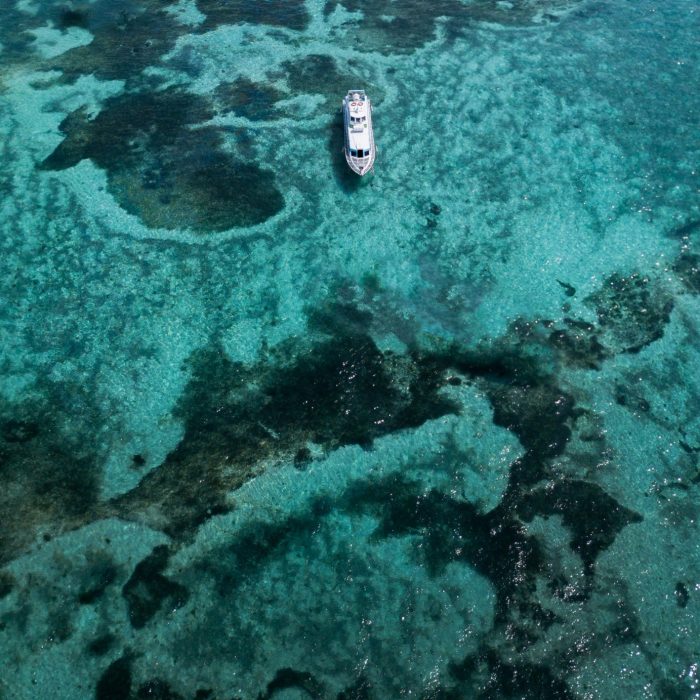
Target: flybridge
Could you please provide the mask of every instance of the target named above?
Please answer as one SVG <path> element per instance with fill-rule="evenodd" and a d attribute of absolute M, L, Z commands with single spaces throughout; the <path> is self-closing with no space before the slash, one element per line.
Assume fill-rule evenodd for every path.
<path fill-rule="evenodd" d="M 346 160 L 351 170 L 362 176 L 373 169 L 376 151 L 374 141 L 371 103 L 364 90 L 349 90 L 343 100 L 342 105 L 344 120 L 344 136 L 345 144 L 344 149 Z"/>

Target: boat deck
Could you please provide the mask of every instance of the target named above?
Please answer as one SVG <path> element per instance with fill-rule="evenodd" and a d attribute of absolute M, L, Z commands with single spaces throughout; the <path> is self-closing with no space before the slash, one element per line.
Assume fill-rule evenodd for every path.
<path fill-rule="evenodd" d="M 345 143 L 344 151 L 347 163 L 351 170 L 361 176 L 372 170 L 375 160 L 376 150 L 373 131 L 371 102 L 363 90 L 350 90 L 345 97 L 342 104 L 344 119 Z"/>

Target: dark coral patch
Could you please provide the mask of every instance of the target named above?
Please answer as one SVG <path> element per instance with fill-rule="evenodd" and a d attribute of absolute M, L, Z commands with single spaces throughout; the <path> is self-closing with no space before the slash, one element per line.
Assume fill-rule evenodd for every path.
<path fill-rule="evenodd" d="M 615 274 L 606 279 L 602 287 L 584 300 L 585 304 L 595 310 L 596 320 L 591 322 L 567 316 L 560 321 L 544 319 L 534 322 L 520 319 L 511 325 L 510 331 L 523 355 L 530 355 L 538 346 L 553 355 L 551 359 L 576 368 L 599 370 L 607 359 L 621 353 L 635 353 L 662 337 L 674 305 L 672 296 L 660 281 L 634 273 L 627 277 Z M 694 276 L 697 271 L 692 258 L 680 257 L 675 270 L 683 283 L 691 290 L 696 281 Z"/>
<path fill-rule="evenodd" d="M 219 25 L 245 23 L 269 25 L 300 31 L 306 28 L 310 19 L 304 0 L 237 0 L 233 2 L 226 0 L 196 0 L 197 8 L 207 17 L 202 27 L 207 30 Z"/>
<path fill-rule="evenodd" d="M 3 514 L 3 536 L 0 540 L 0 564 L 8 562 L 33 543 L 43 529 L 46 535 L 76 526 L 86 521 L 96 511 L 98 494 L 98 472 L 94 456 L 82 450 L 73 436 L 64 430 L 58 418 L 61 413 L 59 406 L 49 402 L 45 404 L 33 404 L 0 406 L 0 480 L 3 485 L 0 495 L 0 510 Z"/>
<path fill-rule="evenodd" d="M 38 423 L 27 421 L 11 419 L 3 422 L 0 426 L 0 433 L 5 441 L 9 443 L 22 443 L 30 441 L 39 434 L 40 430 Z"/>
<path fill-rule="evenodd" d="M 547 460 L 562 453 L 571 436 L 571 427 L 579 414 L 572 396 L 557 385 L 555 378 L 542 369 L 535 358 L 516 348 L 476 353 L 466 353 L 454 348 L 434 359 L 445 368 L 453 368 L 478 380 L 485 391 L 493 408 L 495 424 L 504 427 L 515 434 L 527 452 L 525 459 L 515 463 L 514 468 L 519 464 L 524 479 L 523 467 Z M 530 475 L 527 480 L 530 484 L 540 479 L 540 475 Z"/>
<path fill-rule="evenodd" d="M 174 536 L 182 536 L 211 516 L 226 510 L 226 494 L 253 476 L 260 464 L 272 458 L 293 459 L 310 441 L 330 450 L 346 444 L 370 445 L 375 438 L 405 428 L 417 427 L 426 421 L 457 410 L 457 406 L 438 394 L 442 386 L 442 366 L 421 358 L 408 359 L 381 353 L 368 335 L 343 335 L 315 346 L 278 367 L 261 366 L 250 368 L 231 362 L 218 347 L 197 353 L 191 363 L 193 376 L 176 412 L 185 422 L 185 436 L 161 466 L 147 474 L 137 488 L 114 503 L 121 514 L 149 513 L 148 521 Z"/>
<path fill-rule="evenodd" d="M 494 422 L 516 434 L 525 448 L 543 458 L 550 458 L 562 453 L 571 435 L 570 420 L 575 417 L 574 399 L 553 383 L 543 381 L 536 384 L 517 384 L 513 383 L 502 385 L 495 383 L 486 384 L 489 398 L 494 408 Z"/>
<path fill-rule="evenodd" d="M 13 576 L 8 572 L 0 570 L 0 600 L 4 598 L 10 594 L 15 588 L 16 582 Z"/>
<path fill-rule="evenodd" d="M 543 556 L 538 542 L 529 535 L 508 509 L 500 506 L 487 514 L 481 514 L 471 503 L 455 499 L 436 490 L 426 493 L 419 484 L 393 474 L 384 480 L 354 484 L 343 497 L 340 507 L 352 513 L 370 513 L 379 520 L 374 536 L 380 538 L 414 535 L 422 536 L 422 544 L 418 551 L 433 574 L 438 576 L 449 562 L 458 561 L 468 564 L 485 576 L 493 583 L 498 595 L 497 608 L 498 615 L 505 615 L 514 600 L 526 594 L 534 582 L 534 577 L 542 568 Z"/>
<path fill-rule="evenodd" d="M 81 75 L 94 74 L 103 80 L 137 80 L 148 66 L 158 63 L 160 57 L 173 47 L 178 36 L 187 32 L 188 28 L 177 23 L 173 16 L 165 11 L 171 0 L 97 0 L 92 3 L 75 7 L 63 5 L 51 10 L 51 18 L 59 28 L 79 26 L 88 30 L 94 35 L 91 43 L 74 48 L 51 60 L 51 65 L 64 73 L 64 81 L 74 80 Z"/>
<path fill-rule="evenodd" d="M 354 683 L 339 693 L 336 700 L 370 700 L 372 696 L 371 694 L 372 684 L 370 680 L 365 676 L 361 674 Z"/>
<path fill-rule="evenodd" d="M 88 652 L 94 656 L 102 656 L 112 649 L 116 641 L 117 641 L 115 636 L 109 633 L 107 633 L 98 637 L 91 642 L 88 647 Z"/>
<path fill-rule="evenodd" d="M 312 455 L 310 449 L 303 447 L 298 450 L 294 458 L 294 466 L 301 471 L 305 470 L 309 465 L 312 459 Z"/>
<path fill-rule="evenodd" d="M 313 504 L 309 512 L 291 516 L 276 523 L 254 522 L 249 524 L 238 533 L 234 540 L 217 553 L 215 557 L 210 556 L 197 563 L 197 569 L 206 572 L 216 583 L 216 589 L 220 596 L 225 597 L 235 594 L 241 584 L 252 579 L 264 564 L 302 542 L 318 525 L 319 518 L 328 514 L 336 504 L 324 502 Z"/>
<path fill-rule="evenodd" d="M 641 515 L 623 506 L 596 484 L 579 480 L 564 479 L 545 488 L 541 488 L 523 496 L 518 505 L 518 512 L 523 519 L 529 520 L 535 515 L 561 515 L 563 524 L 572 532 L 571 548 L 581 557 L 587 573 L 592 574 L 597 557 L 612 544 L 618 533 L 629 524 L 642 522 Z"/>
<path fill-rule="evenodd" d="M 78 602 L 82 605 L 87 605 L 95 603 L 104 593 L 107 588 L 117 579 L 117 569 L 110 560 L 106 559 L 98 562 L 90 570 L 86 581 L 83 582 L 82 589 L 78 595 Z"/>
<path fill-rule="evenodd" d="M 33 38 L 26 30 L 34 25 L 29 20 L 26 13 L 20 12 L 12 2 L 0 3 L 0 38 L 3 50 L 3 60 L 6 66 L 13 60 L 25 59 L 30 52 L 30 48 Z"/>
<path fill-rule="evenodd" d="M 89 17 L 87 9 L 80 9 L 69 6 L 65 6 L 58 9 L 58 15 L 56 23 L 59 29 L 64 30 L 73 27 L 77 27 L 87 29 L 89 25 Z"/>
<path fill-rule="evenodd" d="M 166 10 L 175 4 L 174 0 L 95 0 L 90 4 L 64 5 L 49 10 L 48 17 L 58 27 L 64 29 L 75 25 L 88 30 L 94 35 L 90 44 L 74 48 L 51 61 L 51 65 L 64 73 L 63 81 L 74 80 L 81 75 L 94 74 L 104 80 L 126 80 L 130 87 L 144 83 L 144 70 L 161 62 L 163 58 L 175 45 L 178 38 L 193 31 L 206 32 L 225 24 L 235 24 L 243 22 L 302 30 L 308 25 L 309 19 L 304 0 L 239 0 L 232 2 L 225 0 L 197 0 L 196 6 L 206 17 L 197 29 L 178 22 L 176 17 Z M 186 59 L 191 62 L 191 68 L 197 65 L 196 56 L 185 49 Z"/>
<path fill-rule="evenodd" d="M 571 297 L 575 296 L 576 290 L 572 285 L 562 281 L 557 280 L 558 284 L 563 288 L 566 296 Z"/>
<path fill-rule="evenodd" d="M 324 54 L 310 54 L 298 59 L 282 62 L 290 90 L 295 94 L 319 94 L 331 99 L 340 100 L 339 90 L 349 89 L 361 82 L 361 86 L 370 91 L 375 105 L 381 98 L 381 92 L 377 86 L 366 84 L 366 81 L 359 78 L 356 72 L 352 70 L 353 62 L 348 62 L 341 71 L 334 58 Z"/>
<path fill-rule="evenodd" d="M 633 412 L 647 413 L 650 409 L 650 404 L 642 395 L 637 387 L 631 385 L 627 386 L 620 384 L 616 384 L 614 396 L 617 404 L 626 408 Z"/>
<path fill-rule="evenodd" d="M 266 121 L 271 120 L 279 116 L 276 103 L 285 97 L 285 94 L 268 85 L 256 83 L 244 78 L 239 78 L 232 82 L 220 83 L 215 92 L 218 107 L 221 112 L 232 112 L 239 116 L 254 121 Z"/>
<path fill-rule="evenodd" d="M 311 54 L 297 60 L 284 62 L 281 66 L 286 70 L 289 86 L 293 92 L 327 94 L 334 91 L 337 93 L 339 83 L 337 81 L 338 75 L 335 61 L 331 56 L 319 54 Z"/>
<path fill-rule="evenodd" d="M 157 546 L 152 553 L 137 565 L 132 575 L 123 588 L 122 593 L 127 602 L 130 622 L 134 628 L 139 629 L 144 627 L 167 601 L 172 609 L 180 608 L 187 602 L 189 595 L 186 588 L 163 575 L 170 553 L 166 546 Z"/>
<path fill-rule="evenodd" d="M 548 344 L 558 352 L 563 359 L 570 365 L 587 369 L 600 369 L 603 362 L 610 354 L 600 341 L 598 335 L 598 330 L 593 324 L 566 317 L 563 321 L 564 327 L 552 327 L 548 336 Z"/>
<path fill-rule="evenodd" d="M 673 270 L 686 289 L 693 294 L 700 294 L 700 255 L 684 250 L 674 263 Z"/>
<path fill-rule="evenodd" d="M 447 35 L 452 36 L 471 23 L 482 21 L 507 25 L 522 26 L 544 21 L 549 22 L 557 21 L 558 17 L 552 12 L 578 4 L 575 0 L 562 0 L 504 3 L 497 0 L 477 0 L 467 3 L 456 0 L 438 0 L 428 3 L 418 0 L 405 0 L 399 3 L 388 0 L 327 0 L 323 13 L 328 17 L 339 6 L 353 13 L 362 13 L 360 18 L 346 21 L 342 28 L 345 43 L 353 43 L 384 53 L 409 52 L 421 47 L 435 38 L 439 18 L 447 21 Z"/>
<path fill-rule="evenodd" d="M 330 446 L 334 444 L 368 444 L 379 435 L 406 427 L 415 427 L 436 414 L 421 400 L 434 395 L 437 386 L 433 376 L 417 376 L 408 389 L 414 392 L 424 389 L 427 396 L 411 397 L 407 403 L 392 378 L 391 357 L 382 355 L 369 337 L 347 337 L 331 341 L 300 360 L 291 372 L 283 373 L 268 389 L 269 403 L 264 407 L 263 416 L 277 430 L 279 426 L 286 432 L 300 428 L 308 433 L 310 441 Z M 441 403 L 442 414 L 456 407 Z"/>
<path fill-rule="evenodd" d="M 437 17 L 447 17 L 453 19 L 463 8 L 458 0 L 439 0 L 433 3 L 424 3 L 419 0 L 410 0 L 399 5 L 388 0 L 372 3 L 361 0 L 327 0 L 325 8 L 326 15 L 331 14 L 338 5 L 351 12 L 362 12 L 361 19 L 346 22 L 343 29 L 349 33 L 349 42 L 390 54 L 399 51 L 412 51 L 435 38 Z"/>
<path fill-rule="evenodd" d="M 313 699 L 320 699 L 326 697 L 322 684 L 314 678 L 312 674 L 308 672 L 299 671 L 289 668 L 284 668 L 277 671 L 273 680 L 268 683 L 265 693 L 258 696 L 258 700 L 272 700 L 278 692 L 290 689 L 296 689 L 302 692 L 306 696 Z"/>
<path fill-rule="evenodd" d="M 132 684 L 131 659 L 129 656 L 123 656 L 112 663 L 105 671 L 100 678 L 96 687 L 95 700 L 130 700 Z"/>
<path fill-rule="evenodd" d="M 635 353 L 662 337 L 674 305 L 672 297 L 658 283 L 638 273 L 634 273 L 626 277 L 615 273 L 606 279 L 602 288 L 585 299 L 586 303 L 595 309 L 602 342 L 615 354 L 622 352 Z"/>
<path fill-rule="evenodd" d="M 681 581 L 676 583 L 674 591 L 677 605 L 681 608 L 685 608 L 687 606 L 689 599 L 689 592 L 687 586 Z"/>
<path fill-rule="evenodd" d="M 126 210 L 140 217 L 148 227 L 189 228 L 202 233 L 258 224 L 279 212 L 284 206 L 282 195 L 275 187 L 273 174 L 252 164 L 238 161 L 222 150 L 223 140 L 219 129 L 198 125 L 214 116 L 213 108 L 206 99 L 175 89 L 158 92 L 126 94 L 107 100 L 102 110 L 93 120 L 89 120 L 84 110 L 79 110 L 65 118 L 60 127 L 66 138 L 42 164 L 43 169 L 58 170 L 73 166 L 86 157 L 107 171 L 110 191 Z"/>
<path fill-rule="evenodd" d="M 155 679 L 141 685 L 136 695 L 137 700 L 184 700 L 183 696 L 173 690 L 167 682 L 159 679 Z"/>
<path fill-rule="evenodd" d="M 471 697 L 477 700 L 501 700 L 505 698 L 523 700 L 574 700 L 574 695 L 565 682 L 556 676 L 548 666 L 530 663 L 515 663 L 511 660 L 504 660 L 495 649 L 485 648 L 476 654 L 468 656 L 460 663 L 452 664 L 450 668 L 452 676 L 460 683 L 459 689 L 462 694 L 454 697 Z"/>
<path fill-rule="evenodd" d="M 691 219 L 674 228 L 669 235 L 675 238 L 687 238 L 700 231 L 700 219 Z"/>
<path fill-rule="evenodd" d="M 175 4 L 175 0 L 95 0 L 90 4 L 64 5 L 49 10 L 48 17 L 58 27 L 64 29 L 75 25 L 88 30 L 94 35 L 90 44 L 74 48 L 51 60 L 51 66 L 63 71 L 63 81 L 74 80 L 81 75 L 93 74 L 104 80 L 126 80 L 129 88 L 148 82 L 143 73 L 148 67 L 159 64 L 181 36 L 193 32 L 207 32 L 220 25 L 246 22 L 302 30 L 308 25 L 309 19 L 304 0 L 238 0 L 232 3 L 225 0 L 197 0 L 196 6 L 205 16 L 201 25 L 195 29 L 179 22 L 174 14 L 168 12 L 169 7 Z M 173 61 L 188 61 L 196 74 L 197 56 L 184 48 L 184 55 Z"/>

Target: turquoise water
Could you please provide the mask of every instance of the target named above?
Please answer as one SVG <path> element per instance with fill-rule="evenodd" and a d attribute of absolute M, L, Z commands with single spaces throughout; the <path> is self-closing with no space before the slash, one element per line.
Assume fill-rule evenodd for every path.
<path fill-rule="evenodd" d="M 0 699 L 298 699 L 700 698 L 700 567 L 698 490 L 700 486 L 700 137 L 700 11 L 695 1 L 419 0 L 102 0 L 67 2 L 6 0 L 0 8 L 0 329 L 0 515 Z M 363 87 L 373 100 L 378 157 L 374 174 L 359 180 L 344 165 L 339 107 L 343 93 Z"/>

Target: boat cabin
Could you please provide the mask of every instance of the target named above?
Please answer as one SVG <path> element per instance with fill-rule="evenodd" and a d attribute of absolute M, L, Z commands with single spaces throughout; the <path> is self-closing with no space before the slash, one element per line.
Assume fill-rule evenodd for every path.
<path fill-rule="evenodd" d="M 343 101 L 345 136 L 345 152 L 347 161 L 352 170 L 362 175 L 370 170 L 374 162 L 374 142 L 370 101 L 364 91 L 349 91 Z"/>

